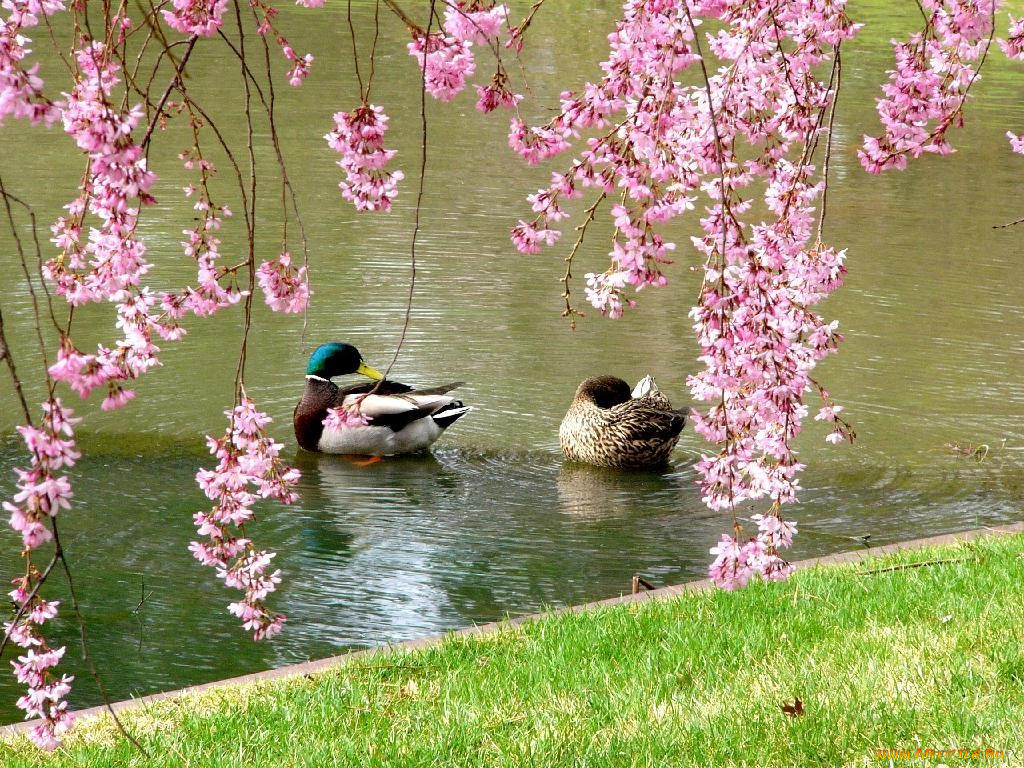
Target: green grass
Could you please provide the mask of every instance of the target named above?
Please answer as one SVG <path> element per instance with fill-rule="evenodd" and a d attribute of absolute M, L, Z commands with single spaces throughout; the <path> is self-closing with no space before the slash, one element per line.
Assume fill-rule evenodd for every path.
<path fill-rule="evenodd" d="M 863 564 L 809 569 L 783 584 L 756 584 L 739 593 L 709 592 L 551 617 L 487 636 L 451 638 L 431 649 L 372 655 L 312 676 L 212 691 L 126 713 L 126 723 L 153 756 L 148 760 L 131 749 L 106 719 L 77 730 L 62 750 L 46 756 L 21 739 L 0 744 L 0 766 L 234 766 L 278 768 L 297 766 L 588 766 L 889 766 L 889 761 L 874 758 L 874 749 L 1002 749 L 1003 759 L 966 761 L 955 757 L 899 760 L 892 765 L 1023 765 L 1024 755 L 1024 535 L 885 556 Z M 805 714 L 793 717 L 781 710 L 799 696 Z M 928 565 L 870 573 L 864 571 L 929 561 Z"/>

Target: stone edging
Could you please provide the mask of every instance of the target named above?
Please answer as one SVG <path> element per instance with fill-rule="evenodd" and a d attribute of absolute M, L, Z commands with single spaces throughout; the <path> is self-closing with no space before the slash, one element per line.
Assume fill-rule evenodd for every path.
<path fill-rule="evenodd" d="M 112 708 L 116 711 L 141 707 L 165 699 L 171 699 L 220 687 L 241 685 L 310 674 L 347 663 L 361 657 L 393 651 L 422 649 L 437 645 L 447 638 L 490 634 L 549 616 L 673 596 L 688 592 L 696 592 L 713 588 L 709 578 L 696 581 L 552 610 L 465 628 L 429 637 L 352 652 L 309 662 L 299 663 L 278 668 L 112 703 Z M 1024 521 L 1011 524 L 905 541 L 866 549 L 843 552 L 799 561 L 793 564 L 796 569 L 855 562 L 895 552 L 949 544 L 994 535 L 1007 535 L 1024 532 Z M 0 726 L 0 737 L 19 733 L 32 726 L 35 720 Z M 107 708 L 101 705 L 76 711 L 76 717 L 94 717 L 107 713 Z"/>

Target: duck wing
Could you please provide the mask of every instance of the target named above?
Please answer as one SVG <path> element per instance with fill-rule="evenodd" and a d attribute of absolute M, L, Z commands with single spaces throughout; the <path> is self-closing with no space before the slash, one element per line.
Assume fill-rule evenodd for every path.
<path fill-rule="evenodd" d="M 660 443 L 677 438 L 686 424 L 686 410 L 676 410 L 664 406 L 659 400 L 649 395 L 633 399 L 609 409 L 609 416 L 613 416 L 613 422 L 623 439 L 633 443 Z M 662 397 L 667 403 L 667 398 Z"/>
<path fill-rule="evenodd" d="M 381 396 L 410 394 L 415 395 L 437 395 L 444 394 L 465 385 L 464 381 L 453 382 L 430 388 L 416 389 L 406 384 L 390 380 L 383 380 L 378 387 L 378 382 L 364 382 L 337 389 L 335 407 L 341 406 L 346 396 L 356 394 L 367 394 L 376 388 L 375 395 Z"/>
<path fill-rule="evenodd" d="M 457 401 L 448 393 L 465 382 L 455 382 L 431 388 L 415 389 L 401 383 L 384 381 L 375 393 L 373 383 L 360 384 L 339 391 L 335 406 L 357 406 L 359 411 L 369 419 L 371 425 L 388 427 L 397 433 L 414 421 L 427 417 Z"/>
<path fill-rule="evenodd" d="M 393 395 L 406 393 L 412 391 L 413 387 L 399 382 L 386 379 L 378 383 L 371 381 L 354 384 L 342 388 L 338 388 L 334 407 L 338 407 L 342 405 L 345 398 L 349 395 L 367 394 L 376 387 L 377 389 L 376 394 L 381 395 Z"/>

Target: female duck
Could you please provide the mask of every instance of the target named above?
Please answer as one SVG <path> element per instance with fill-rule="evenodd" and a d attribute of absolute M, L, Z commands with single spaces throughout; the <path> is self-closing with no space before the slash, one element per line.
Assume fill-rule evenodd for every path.
<path fill-rule="evenodd" d="M 653 468 L 665 464 L 674 447 L 685 424 L 685 410 L 673 410 L 667 397 L 659 391 L 652 377 L 647 376 L 631 391 L 626 381 L 610 376 L 598 376 L 586 379 L 579 387 L 560 427 L 559 434 L 561 447 L 567 459 L 588 464 L 627 469 Z"/>
<path fill-rule="evenodd" d="M 297 441 L 303 449 L 327 453 L 383 456 L 420 451 L 435 442 L 448 427 L 471 409 L 446 393 L 462 385 L 457 382 L 433 388 L 416 390 L 407 385 L 384 379 L 383 375 L 365 363 L 356 347 L 342 343 L 330 343 L 318 347 L 311 356 L 307 368 L 305 390 L 294 412 L 293 422 Z M 340 427 L 324 426 L 328 408 L 343 408 L 360 417 L 367 423 Z M 334 376 L 356 373 L 369 377 L 371 382 L 340 388 L 331 381 Z"/>

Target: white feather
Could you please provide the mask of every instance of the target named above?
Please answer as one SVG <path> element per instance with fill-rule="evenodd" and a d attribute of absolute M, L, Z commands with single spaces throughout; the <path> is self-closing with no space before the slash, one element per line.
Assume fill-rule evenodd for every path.
<path fill-rule="evenodd" d="M 431 416 L 424 416 L 413 421 L 397 432 L 388 427 L 377 426 L 349 427 L 335 429 L 325 426 L 318 444 L 318 450 L 325 453 L 387 456 L 396 454 L 417 452 L 426 448 L 436 441 L 445 430 Z M 428 395 L 409 398 L 425 405 L 440 401 L 440 406 L 452 401 L 452 397 L 441 395 Z M 445 415 L 462 414 L 473 409 L 465 407 L 445 411 Z M 372 396 L 376 401 L 399 400 L 403 398 L 382 396 Z M 404 412 L 400 410 L 386 411 L 376 410 L 377 414 Z M 365 405 L 362 410 L 365 415 L 372 415 Z M 385 402 L 385 407 L 393 407 Z M 406 407 L 404 411 L 413 410 Z"/>
<path fill-rule="evenodd" d="M 414 394 L 404 395 L 372 395 L 349 395 L 344 398 L 344 405 L 354 407 L 371 419 L 377 416 L 399 414 L 418 409 L 431 411 L 453 402 L 455 398 L 449 395 L 418 395 Z"/>
<path fill-rule="evenodd" d="M 638 382 L 632 391 L 631 396 L 634 399 L 646 396 L 659 391 L 657 386 L 652 376 L 649 374 Z"/>

